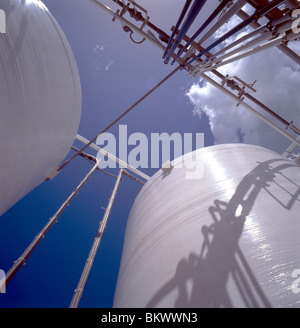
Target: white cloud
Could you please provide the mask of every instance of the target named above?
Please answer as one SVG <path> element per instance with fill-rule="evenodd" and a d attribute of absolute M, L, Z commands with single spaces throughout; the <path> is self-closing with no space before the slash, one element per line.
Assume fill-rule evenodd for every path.
<path fill-rule="evenodd" d="M 300 71 L 299 66 L 277 48 L 273 48 L 231 64 L 218 68 L 224 75 L 237 76 L 248 83 L 258 80 L 255 87 L 258 91 L 252 95 L 288 121 L 294 121 L 294 125 L 300 128 L 299 92 L 300 90 Z M 204 113 L 208 116 L 210 124 L 211 130 L 214 135 L 216 143 L 229 143 L 242 141 L 246 143 L 260 145 L 282 153 L 291 142 L 285 138 L 242 106 L 237 107 L 235 102 L 212 85 L 199 80 L 186 93 L 194 107 L 194 113 L 200 117 Z M 300 52 L 300 42 L 295 42 L 290 46 L 299 54 Z M 265 115 L 273 120 L 269 115 L 261 111 Z M 282 123 L 276 123 L 281 127 L 283 127 Z M 246 103 L 252 104 L 247 98 Z M 254 108 L 259 109 L 254 104 Z"/>
<path fill-rule="evenodd" d="M 106 66 L 105 69 L 108 73 L 110 66 L 114 64 L 114 62 L 111 58 L 109 62 Z"/>
<path fill-rule="evenodd" d="M 96 72 L 104 68 L 105 71 L 108 72 L 110 68 L 114 63 L 114 60 L 108 55 L 104 53 L 105 48 L 104 45 L 95 44 L 92 51 L 94 58 Z"/>
<path fill-rule="evenodd" d="M 96 44 L 93 49 L 93 53 L 94 55 L 98 55 L 102 56 L 103 55 L 102 52 L 104 51 L 104 47 L 105 46 Z"/>

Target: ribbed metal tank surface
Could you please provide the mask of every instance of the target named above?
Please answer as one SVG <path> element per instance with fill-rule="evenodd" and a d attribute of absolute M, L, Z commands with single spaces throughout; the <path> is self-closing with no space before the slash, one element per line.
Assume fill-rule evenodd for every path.
<path fill-rule="evenodd" d="M 66 156 L 72 145 L 78 129 L 81 113 L 81 89 L 77 66 L 72 51 L 66 38 L 60 27 L 51 14 L 41 1 L 35 0 L 26 1 L 22 0 L 0 0 L 0 8 L 6 19 L 6 33 L 0 33 L 0 166 L 0 216 L 25 195 L 48 177 L 54 174 L 58 166 Z"/>
<path fill-rule="evenodd" d="M 272 151 L 256 146 L 240 144 L 230 144 L 204 148 L 177 160 L 171 171 L 160 170 L 148 181 L 139 193 L 133 205 L 127 225 L 120 269 L 114 300 L 114 307 L 300 307 L 300 214 L 300 166 Z M 196 164 L 198 174 L 192 175 L 191 167 Z"/>

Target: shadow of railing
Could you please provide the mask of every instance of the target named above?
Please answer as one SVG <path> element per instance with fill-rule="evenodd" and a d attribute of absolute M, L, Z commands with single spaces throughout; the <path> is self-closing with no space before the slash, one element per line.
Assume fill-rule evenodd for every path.
<path fill-rule="evenodd" d="M 244 177 L 237 187 L 234 194 L 229 201 L 215 200 L 213 206 L 209 207 L 208 211 L 212 219 L 212 225 L 203 225 L 201 229 L 203 242 L 199 254 L 191 252 L 188 257 L 179 261 L 174 277 L 158 290 L 145 307 L 154 307 L 173 291 L 178 289 L 178 296 L 173 307 L 234 307 L 233 301 L 227 289 L 230 276 L 237 292 L 245 307 L 272 307 L 258 282 L 239 246 L 239 240 L 247 217 L 250 213 L 261 191 L 266 190 L 281 206 L 290 210 L 295 202 L 299 200 L 300 186 L 282 173 L 285 169 L 299 166 L 282 158 L 269 160 L 258 164 L 255 168 Z M 267 189 L 273 182 L 292 197 L 286 206 Z M 297 191 L 293 194 L 275 181 L 276 175 L 280 175 L 296 187 Z"/>

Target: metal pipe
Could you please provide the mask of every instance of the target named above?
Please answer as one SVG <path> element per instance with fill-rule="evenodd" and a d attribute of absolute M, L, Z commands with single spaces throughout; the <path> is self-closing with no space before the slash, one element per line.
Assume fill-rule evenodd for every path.
<path fill-rule="evenodd" d="M 204 42 L 214 33 L 222 26 L 232 17 L 248 2 L 245 0 L 238 0 L 219 20 L 214 24 L 198 42 L 200 44 L 202 44 Z"/>
<path fill-rule="evenodd" d="M 218 21 L 202 38 L 202 39 L 198 41 L 199 43 L 203 42 L 213 33 L 229 19 L 236 14 L 244 20 L 251 17 L 245 13 L 241 8 L 246 4 L 246 0 L 238 0 Z M 229 91 L 218 84 L 217 82 L 210 78 L 206 74 L 198 74 L 208 81 L 210 83 L 225 93 L 232 97 L 241 104 L 245 107 L 250 110 L 251 109 L 247 107 L 248 105 L 243 102 L 237 97 Z M 300 57 L 288 47 L 284 44 L 277 45 L 277 47 L 296 62 L 300 65 Z M 285 131 L 267 122 L 270 125 L 282 134 L 284 134 L 286 137 L 294 142 L 296 140 L 296 145 L 299 146 L 299 142 L 288 134 L 285 134 Z M 221 73 L 214 69 L 210 71 L 219 78 L 224 80 L 224 77 Z M 251 23 L 251 27 L 258 29 L 262 27 L 255 21 Z M 181 65 L 182 63 L 182 59 L 179 58 L 178 60 Z M 187 57 L 191 51 L 189 50 L 185 57 Z M 92 144 L 91 147 L 97 147 L 96 145 Z M 266 106 L 261 103 L 260 102 L 261 107 Z M 264 120 L 264 117 L 257 115 Z M 99 147 L 95 149 L 99 151 Z M 161 47 L 161 44 L 156 44 Z M 205 54 L 208 55 L 209 51 Z M 95 2 L 97 0 L 91 0 Z M 142 32 L 138 30 L 137 32 Z M 253 108 L 252 110 L 256 112 Z M 247 97 L 247 94 L 244 95 Z M 299 131 L 298 129 L 295 130 Z"/>
<path fill-rule="evenodd" d="M 254 54 L 272 47 L 277 46 L 285 42 L 291 41 L 299 38 L 300 36 L 297 34 L 291 33 L 286 36 L 284 35 L 277 38 L 273 40 L 267 42 L 257 47 L 250 50 L 246 51 L 243 53 L 218 64 L 210 68 L 205 69 L 203 72 L 209 71 L 209 70 L 218 68 L 220 67 L 228 64 Z"/>
<path fill-rule="evenodd" d="M 141 34 L 142 36 L 150 41 L 159 47 L 164 50 L 165 48 L 162 44 L 153 37 L 146 33 L 142 30 L 137 27 L 129 21 L 123 17 L 119 16 L 118 14 L 108 7 L 109 6 L 104 5 L 96 0 L 89 0 L 91 1 L 99 6 L 106 12 L 117 19 L 122 23 L 126 25 L 132 29 L 133 30 Z"/>
<path fill-rule="evenodd" d="M 279 127 L 271 121 L 265 117 L 237 96 L 232 93 L 207 75 L 203 73 L 200 75 L 211 84 L 213 85 L 224 93 L 226 94 L 234 100 L 256 115 L 265 122 L 284 136 L 293 142 L 298 146 L 300 146 L 300 140 L 298 140 L 290 135 L 284 130 Z"/>
<path fill-rule="evenodd" d="M 105 211 L 104 216 L 101 222 L 92 246 L 90 251 L 79 281 L 77 286 L 74 292 L 74 294 L 69 307 L 72 308 L 77 308 L 78 306 L 91 269 L 98 249 L 101 241 L 102 236 L 104 232 L 111 209 L 118 189 L 121 179 L 123 173 L 123 169 L 120 169 L 114 188 L 107 207 Z"/>
<path fill-rule="evenodd" d="M 195 0 L 195 1 L 187 17 L 184 22 L 182 27 L 174 41 L 167 55 L 166 56 L 164 63 L 167 64 L 172 56 L 176 48 L 180 43 L 182 39 L 194 21 L 207 0 Z"/>
<path fill-rule="evenodd" d="M 227 46 L 223 48 L 219 51 L 213 54 L 213 57 L 215 57 L 226 51 L 227 51 L 241 43 L 246 41 L 251 38 L 257 35 L 258 34 L 264 34 L 268 33 L 268 28 L 267 30 L 266 25 L 264 25 L 248 34 L 238 39 Z"/>
<path fill-rule="evenodd" d="M 292 153 L 291 152 L 297 147 L 297 144 L 293 142 L 287 149 L 283 154 L 282 156 L 286 158 L 287 158 L 288 155 Z M 298 136 L 297 140 L 300 141 L 300 136 Z"/>
<path fill-rule="evenodd" d="M 151 178 L 150 177 L 139 170 L 133 167 L 127 163 L 128 162 L 123 161 L 110 153 L 103 149 L 93 143 L 92 142 L 89 146 L 95 150 L 99 152 L 110 159 L 116 163 L 120 166 L 129 170 L 147 181 Z M 80 141 L 85 144 L 89 144 L 89 140 L 85 138 L 78 134 L 76 135 L 76 139 Z"/>
<path fill-rule="evenodd" d="M 269 3 L 265 6 L 263 8 L 259 9 L 252 15 L 248 18 L 242 22 L 226 33 L 224 35 L 214 42 L 194 58 L 189 61 L 185 66 L 185 67 L 191 64 L 195 61 L 200 58 L 207 52 L 214 48 L 221 43 L 230 37 L 243 29 L 260 18 L 264 16 L 269 12 L 283 3 L 287 1 L 288 0 L 273 0 L 273 1 Z"/>
<path fill-rule="evenodd" d="M 299 65 L 300 65 L 300 56 L 291 49 L 286 45 L 285 44 L 281 44 L 276 47 L 280 50 L 286 55 L 294 61 Z"/>
<path fill-rule="evenodd" d="M 256 39 L 252 40 L 245 44 L 223 55 L 224 56 L 217 57 L 203 65 L 202 67 L 205 68 L 212 65 L 212 64 L 221 62 L 224 59 L 232 56 L 240 52 L 259 44 L 267 40 L 271 41 L 273 39 L 277 36 L 291 29 L 293 24 L 294 20 L 292 20 L 278 27 L 277 27 L 275 31 L 270 31 L 266 30 L 262 32 L 260 32 L 261 36 L 257 37 Z M 257 31 L 257 30 L 256 30 L 249 34 L 252 34 Z M 260 30 L 264 27 L 261 27 L 261 28 L 257 29 Z M 215 57 L 218 54 L 214 54 Z M 225 51 L 223 49 L 221 52 Z"/>
<path fill-rule="evenodd" d="M 276 33 L 280 34 L 285 32 L 291 29 L 292 29 L 294 22 L 298 19 L 292 19 L 287 22 L 279 24 L 277 28 L 276 29 Z"/>
<path fill-rule="evenodd" d="M 124 2 L 119 0 L 111 0 L 123 8 L 128 7 L 125 9 L 129 12 L 130 16 L 134 17 L 135 20 L 140 21 L 141 21 L 146 24 L 146 25 L 157 33 L 161 39 L 162 40 L 163 39 L 165 43 L 170 38 L 168 34 L 163 31 L 149 21 L 144 18 L 142 13 L 135 8 L 136 7 L 132 8 L 128 6 L 126 6 Z M 143 9 L 142 7 L 138 6 L 139 8 Z M 136 2 L 135 5 L 137 5 Z"/>
<path fill-rule="evenodd" d="M 172 76 L 179 70 L 181 66 L 178 66 L 150 90 L 140 98 L 132 105 L 119 116 L 103 130 L 98 134 L 84 146 L 75 154 L 71 157 L 63 164 L 59 167 L 57 171 L 60 171 L 67 165 L 75 158 L 84 150 L 89 146 L 96 141 L 99 136 L 107 131 L 125 116 L 131 111 L 146 98 L 158 88 Z"/>
<path fill-rule="evenodd" d="M 100 162 L 98 159 L 96 163 L 92 168 L 83 180 L 79 184 L 76 188 L 70 195 L 67 199 L 61 206 L 55 214 L 50 218 L 48 222 L 23 253 L 14 263 L 14 264 L 11 268 L 7 273 L 5 279 L 6 284 L 8 284 L 18 271 L 25 263 L 33 251 L 38 245 L 42 240 L 51 228 L 57 221 L 60 216 L 69 205 L 79 192 L 80 190 L 97 168 Z M 2 287 L 0 284 L 0 291 L 4 289 Z"/>
<path fill-rule="evenodd" d="M 291 123 L 293 122 L 289 122 L 273 111 L 265 105 L 251 95 L 247 93 L 244 93 L 245 98 L 246 97 L 260 107 L 271 115 L 285 125 L 286 129 L 290 129 L 295 133 L 299 135 L 300 135 L 300 130 Z"/>
<path fill-rule="evenodd" d="M 291 19 L 290 13 L 287 13 L 287 14 L 262 26 L 260 26 L 250 33 L 238 39 L 229 45 L 219 51 L 212 56 L 216 56 L 222 53 L 251 38 L 257 35 L 258 34 L 264 34 L 271 30 L 269 28 L 273 28 L 281 23 Z"/>
<path fill-rule="evenodd" d="M 243 95 L 260 107 L 274 117 L 287 127 L 289 127 L 290 123 L 284 119 L 279 115 L 266 106 L 258 100 L 248 93 L 246 93 Z"/>
<path fill-rule="evenodd" d="M 300 65 L 300 56 L 290 49 L 287 45 L 283 44 L 281 44 L 277 46 L 277 48 L 294 61 L 299 65 Z M 237 16 L 244 20 L 248 18 L 250 16 L 242 10 L 240 10 L 236 13 L 237 15 Z M 254 21 L 251 25 L 250 23 L 251 27 L 252 27 L 255 29 L 259 28 L 261 26 L 259 23 L 255 22 Z M 290 1 L 287 1 L 287 5 L 288 5 Z"/>
<path fill-rule="evenodd" d="M 176 34 L 183 19 L 186 14 L 187 11 L 190 5 L 192 0 L 186 0 L 186 2 L 183 8 L 179 18 L 173 31 L 166 48 L 163 55 L 163 58 L 165 58 L 173 42 L 174 37 Z"/>
<path fill-rule="evenodd" d="M 175 62 L 180 56 L 191 44 L 205 29 L 205 28 L 211 24 L 211 23 L 217 16 L 225 7 L 228 3 L 232 1 L 233 0 L 223 0 L 219 5 L 214 11 L 207 19 L 202 25 L 194 34 L 191 38 L 186 44 L 179 52 L 175 58 L 173 59 L 172 66 Z"/>
<path fill-rule="evenodd" d="M 231 57 L 236 54 L 241 52 L 263 42 L 270 39 L 272 36 L 272 32 L 268 32 L 263 34 L 257 38 L 229 52 L 228 52 L 222 56 L 216 58 L 208 62 L 204 65 L 201 67 L 205 68 L 214 64 L 214 63 L 218 63 L 217 65 L 221 64 L 222 60 L 227 59 L 225 58 Z M 275 38 L 275 36 L 272 37 Z"/>
<path fill-rule="evenodd" d="M 144 185 L 146 183 L 138 179 L 134 176 L 130 174 L 125 170 L 123 168 L 123 174 L 127 176 L 129 178 L 140 184 Z"/>

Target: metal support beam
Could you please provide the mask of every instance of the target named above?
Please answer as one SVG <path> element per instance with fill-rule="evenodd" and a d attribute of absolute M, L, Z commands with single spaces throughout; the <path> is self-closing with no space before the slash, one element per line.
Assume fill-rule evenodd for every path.
<path fill-rule="evenodd" d="M 197 42 L 200 44 L 202 44 L 214 33 L 222 26 L 232 17 L 248 2 L 245 0 L 238 0 L 219 20 L 209 29 L 205 35 L 201 37 L 201 39 Z"/>
<path fill-rule="evenodd" d="M 176 47 L 180 44 L 182 39 L 187 32 L 194 21 L 207 0 L 195 0 L 195 1 L 183 25 L 173 43 L 167 55 L 166 56 L 164 63 L 167 64 L 174 53 Z M 177 31 L 174 30 L 176 34 Z"/>
<path fill-rule="evenodd" d="M 282 4 L 288 0 L 273 0 L 273 1 L 269 3 L 265 6 L 263 8 L 259 9 L 253 14 L 226 33 L 221 37 L 214 42 L 198 55 L 187 63 L 185 67 L 191 64 L 198 59 L 200 59 L 204 54 L 223 42 L 252 23 L 257 21 L 260 18 L 264 16 L 272 10 Z"/>
<path fill-rule="evenodd" d="M 236 14 L 243 20 L 247 20 L 250 16 L 241 9 L 247 2 L 246 0 L 237 0 L 234 5 L 230 7 L 228 11 L 217 21 L 197 43 L 193 42 L 191 44 L 191 48 L 187 52 L 183 58 L 177 58 L 177 62 L 181 65 L 190 56 L 195 49 L 200 52 L 205 49 L 200 44 L 208 38 L 232 17 Z M 196 66 L 189 65 L 185 69 L 193 76 L 198 75 L 232 98 L 249 110 L 255 113 L 263 120 L 273 127 L 276 130 L 292 141 L 298 146 L 300 142 L 263 116 L 233 93 L 228 90 L 199 70 L 197 70 Z M 300 65 L 300 57 L 284 44 L 280 44 L 276 46 Z M 266 26 L 263 27 L 255 20 L 249 25 L 255 29 L 261 28 L 260 30 L 256 30 L 253 36 L 265 30 Z M 226 77 L 214 68 L 210 72 L 222 80 Z M 256 103 L 259 102 L 260 107 L 265 110 L 266 106 L 250 95 L 248 98 Z M 270 22 L 272 26 L 277 24 L 278 22 L 286 20 L 282 16 Z M 298 134 L 299 130 L 289 123 L 289 128 Z M 208 50 L 204 55 L 208 58 L 215 58 Z M 185 35 L 183 38 L 185 42 L 189 42 L 190 38 Z M 271 2 L 268 5 L 270 10 Z M 272 5 L 275 4 L 273 0 Z M 246 97 L 248 94 L 244 93 Z M 96 0 L 91 1 L 97 2 Z"/>
<path fill-rule="evenodd" d="M 205 69 L 203 72 L 209 71 L 209 70 L 218 68 L 233 62 L 244 58 L 250 56 L 267 49 L 277 46 L 286 42 L 292 41 L 297 39 L 300 38 L 300 36 L 296 34 L 292 33 L 289 33 L 291 34 L 281 36 L 274 39 L 266 42 L 261 45 L 260 45 L 255 48 L 246 51 L 227 60 L 217 64 L 210 68 Z M 246 44 L 245 47 L 241 47 L 241 49 L 243 49 L 248 46 Z M 235 53 L 239 51 L 239 49 L 238 48 L 237 50 L 232 53 Z M 263 36 L 259 38 L 264 38 L 264 36 Z"/>
<path fill-rule="evenodd" d="M 89 0 L 91 1 L 97 5 L 106 12 L 112 16 L 123 24 L 128 26 L 129 27 L 134 31 L 139 33 L 140 34 L 146 39 L 150 41 L 163 50 L 166 48 L 156 39 L 150 35 L 146 33 L 141 29 L 139 28 L 123 17 L 119 15 L 110 8 L 109 7 L 104 5 L 98 1 L 96 0 Z"/>
<path fill-rule="evenodd" d="M 163 55 L 163 59 L 165 58 L 169 51 L 169 50 L 173 43 L 174 38 L 179 28 L 182 21 L 185 16 L 188 9 L 190 5 L 192 0 L 186 0 L 186 2 L 183 8 L 179 18 L 172 33 L 171 37 L 168 43 Z"/>
<path fill-rule="evenodd" d="M 120 169 L 114 188 L 107 207 L 105 211 L 104 216 L 101 222 L 89 254 L 83 270 L 80 279 L 76 288 L 72 299 L 69 308 L 77 308 L 79 304 L 81 298 L 91 269 L 98 249 L 101 241 L 102 236 L 104 232 L 111 209 L 118 189 L 121 179 L 123 173 L 123 169 Z"/>
<path fill-rule="evenodd" d="M 125 168 L 129 170 L 135 174 L 139 176 L 147 181 L 151 178 L 147 175 L 135 168 L 129 165 L 127 162 L 123 161 L 105 150 L 101 148 L 93 143 L 92 142 L 89 146 L 98 152 L 99 152 L 103 155 L 108 157 L 111 160 L 118 164 L 120 167 Z M 76 139 L 87 145 L 90 141 L 82 136 L 78 134 L 76 135 Z"/>
<path fill-rule="evenodd" d="M 297 54 L 292 50 L 285 44 L 281 44 L 277 46 L 277 48 L 294 61 L 299 65 L 300 65 L 300 56 Z M 242 10 L 239 10 L 236 14 L 238 17 L 244 20 L 248 18 L 250 16 Z M 249 25 L 253 28 L 256 29 L 257 29 L 262 26 L 257 22 L 254 22 Z M 287 1 L 287 5 L 289 2 L 290 1 Z M 294 4 L 295 6 L 296 8 L 296 4 Z"/>
<path fill-rule="evenodd" d="M 293 24 L 295 20 L 290 18 L 292 17 L 287 14 L 278 19 L 268 23 L 263 26 L 259 27 L 250 33 L 238 39 L 211 56 L 211 60 L 200 67 L 207 67 L 216 62 L 220 62 L 224 59 L 244 50 L 260 43 L 267 40 L 271 40 L 283 33 L 291 29 Z M 230 52 L 228 50 L 253 37 L 257 35 L 257 34 L 261 34 L 261 36 L 256 38 L 242 46 Z M 222 56 L 218 55 L 226 51 L 226 54 Z M 285 23 L 283 22 L 288 21 Z"/>
<path fill-rule="evenodd" d="M 176 60 L 180 57 L 183 52 L 187 50 L 187 49 L 192 43 L 212 22 L 222 11 L 231 1 L 232 0 L 223 0 L 219 5 L 207 19 L 194 34 L 181 50 L 179 52 L 175 58 L 173 60 L 172 64 L 174 64 Z"/>
<path fill-rule="evenodd" d="M 283 154 L 282 156 L 286 158 L 288 157 L 297 146 L 297 145 L 294 141 L 287 149 Z M 299 141 L 300 141 L 300 136 L 296 139 Z"/>
<path fill-rule="evenodd" d="M 200 75 L 211 84 L 215 86 L 216 88 L 220 90 L 245 108 L 253 113 L 266 123 L 284 136 L 290 140 L 298 146 L 300 146 L 300 140 L 298 140 L 292 136 L 288 134 L 285 130 L 279 127 L 271 121 L 265 117 L 237 96 L 214 80 L 204 73 Z"/>
<path fill-rule="evenodd" d="M 83 180 L 79 184 L 76 188 L 70 195 L 67 199 L 61 206 L 55 214 L 50 218 L 48 222 L 27 248 L 22 254 L 14 263 L 14 264 L 11 268 L 7 273 L 5 279 L 6 284 L 8 284 L 18 271 L 24 264 L 34 250 L 42 240 L 51 228 L 57 221 L 60 216 L 64 211 L 70 204 L 72 200 L 76 197 L 80 190 L 98 167 L 100 161 L 98 159 L 96 163 L 92 168 Z M 3 290 L 3 286 L 0 285 L 0 291 Z M 1 284 L 5 282 L 1 281 Z"/>

